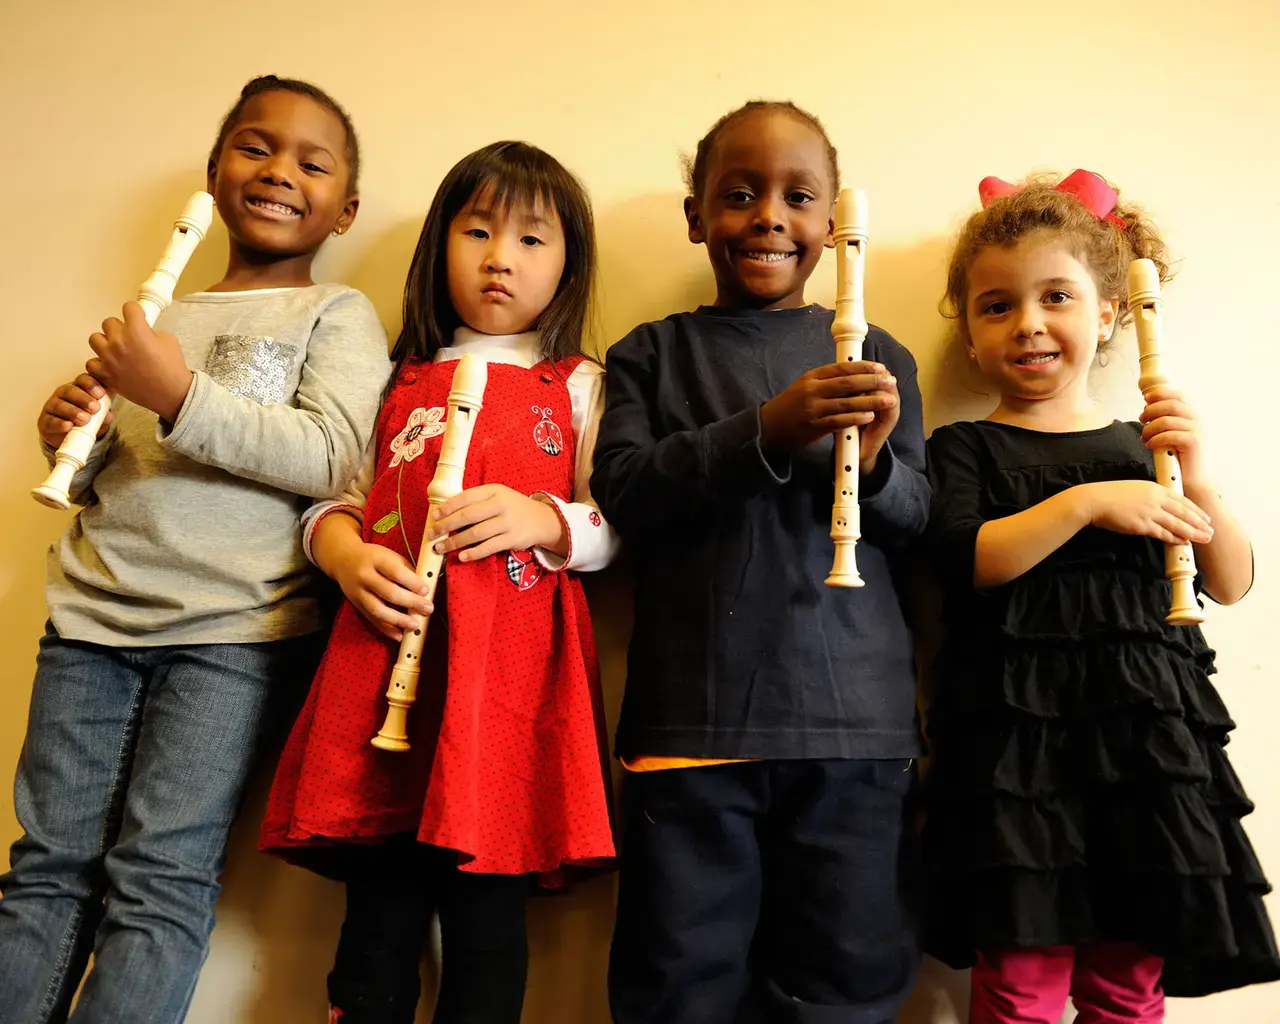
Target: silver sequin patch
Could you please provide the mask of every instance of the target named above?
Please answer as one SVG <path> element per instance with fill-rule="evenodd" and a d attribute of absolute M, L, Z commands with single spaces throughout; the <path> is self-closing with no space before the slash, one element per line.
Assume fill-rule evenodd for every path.
<path fill-rule="evenodd" d="M 281 404 L 288 397 L 287 382 L 292 374 L 298 346 L 276 342 L 272 337 L 241 335 L 217 335 L 204 369 L 209 376 L 234 394 L 253 400 L 263 405 Z"/>

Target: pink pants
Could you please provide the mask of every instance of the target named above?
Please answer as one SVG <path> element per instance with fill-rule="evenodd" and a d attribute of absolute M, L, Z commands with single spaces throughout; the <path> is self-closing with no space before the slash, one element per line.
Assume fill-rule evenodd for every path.
<path fill-rule="evenodd" d="M 971 976 L 970 1024 L 1058 1024 L 1070 995 L 1077 1011 L 1076 1024 L 1158 1024 L 1164 1020 L 1164 998 L 1161 986 L 1162 958 L 1150 955 L 1137 945 L 1125 943 L 1099 943 L 1076 948 L 1065 946 L 1018 949 L 980 954 Z"/>

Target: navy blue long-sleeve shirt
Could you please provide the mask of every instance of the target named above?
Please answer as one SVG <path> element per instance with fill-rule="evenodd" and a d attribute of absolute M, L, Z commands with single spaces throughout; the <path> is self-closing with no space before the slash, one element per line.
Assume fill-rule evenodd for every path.
<path fill-rule="evenodd" d="M 856 590 L 826 587 L 835 549 L 829 535 L 834 494 L 834 442 L 830 436 L 788 457 L 761 450 L 760 406 L 805 372 L 833 360 L 832 311 L 810 305 L 798 310 L 751 311 L 708 308 L 641 325 L 610 349 L 607 358 L 607 405 L 599 430 L 591 488 L 601 510 L 637 554 L 637 594 L 626 691 L 616 744 L 619 757 L 670 756 L 718 758 L 898 758 L 918 754 L 913 646 L 892 579 L 890 556 L 923 533 L 930 508 L 915 360 L 891 335 L 873 326 L 864 345 L 864 358 L 880 362 L 897 378 L 902 413 L 871 475 L 860 479 L 861 534 L 856 561 L 865 586 Z"/>

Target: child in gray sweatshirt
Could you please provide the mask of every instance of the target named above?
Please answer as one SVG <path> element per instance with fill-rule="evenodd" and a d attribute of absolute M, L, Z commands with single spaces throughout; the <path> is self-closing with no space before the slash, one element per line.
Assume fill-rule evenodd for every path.
<path fill-rule="evenodd" d="M 299 534 L 299 514 L 314 498 L 339 493 L 361 463 L 390 369 L 385 334 L 368 299 L 350 287 L 312 283 L 311 264 L 325 238 L 346 232 L 357 212 L 358 147 L 351 121 L 334 100 L 308 83 L 266 76 L 249 82 L 224 122 L 208 163 L 209 188 L 230 234 L 230 265 L 221 283 L 171 304 L 152 330 L 133 302 L 89 340 L 95 354 L 77 380 L 56 389 L 37 423 L 46 455 L 112 391 L 112 416 L 70 489 L 81 510 L 48 555 L 49 624 L 41 642 L 28 726 L 16 780 L 16 812 L 23 830 L 0 883 L 0 1023 L 65 1021 L 92 950 L 95 962 L 78 999 L 75 1021 L 138 1020 L 167 1024 L 184 1019 L 207 948 L 226 843 L 263 730 L 287 702 L 291 679 L 304 686 L 313 675 L 322 620 Z"/>

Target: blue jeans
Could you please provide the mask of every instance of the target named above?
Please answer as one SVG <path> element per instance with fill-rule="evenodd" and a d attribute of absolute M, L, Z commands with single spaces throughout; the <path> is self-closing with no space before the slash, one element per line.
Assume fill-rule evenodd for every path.
<path fill-rule="evenodd" d="M 25 834 L 11 847 L 10 870 L 0 878 L 0 1024 L 47 1024 L 66 1021 L 91 951 L 95 962 L 71 1018 L 77 1024 L 182 1022 L 208 949 L 229 827 L 240 805 L 258 750 L 309 685 L 322 644 L 317 636 L 268 643 L 116 648 L 62 640 L 50 626 L 41 641 L 27 730 L 15 781 L 16 812 Z"/>

